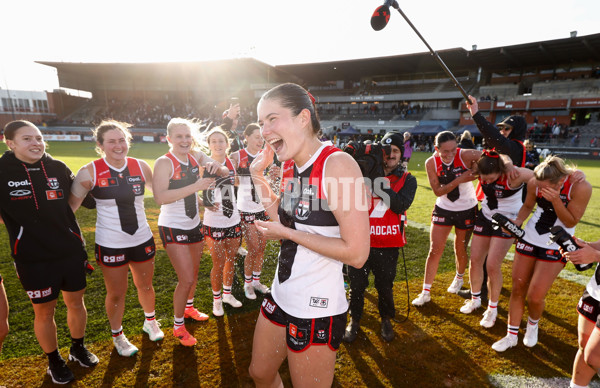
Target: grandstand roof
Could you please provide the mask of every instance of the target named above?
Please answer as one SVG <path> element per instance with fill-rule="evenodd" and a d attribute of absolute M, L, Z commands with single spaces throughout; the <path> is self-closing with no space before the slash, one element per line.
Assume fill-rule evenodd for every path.
<path fill-rule="evenodd" d="M 77 63 L 37 61 L 37 63 L 57 68 L 60 87 L 89 91 L 93 92 L 106 89 L 137 89 L 170 90 L 174 88 L 185 90 L 200 84 L 206 91 L 215 88 L 221 89 L 229 85 L 236 84 L 248 88 L 251 83 L 275 83 L 290 80 L 293 76 L 262 62 L 252 58 L 199 62 L 145 63 Z"/>
<path fill-rule="evenodd" d="M 517 71 L 534 68 L 552 68 L 558 65 L 584 63 L 600 63 L 600 33 L 579 37 L 542 41 L 523 44 L 485 49 L 468 51 L 462 48 L 456 48 L 437 51 L 441 58 L 455 75 L 466 70 L 476 70 L 480 65 L 485 71 L 496 72 Z M 405 74 L 436 72 L 443 72 L 429 51 L 412 54 L 351 60 L 277 66 L 277 68 L 296 75 L 312 85 L 322 84 L 332 80 L 358 80 L 366 75 Z"/>

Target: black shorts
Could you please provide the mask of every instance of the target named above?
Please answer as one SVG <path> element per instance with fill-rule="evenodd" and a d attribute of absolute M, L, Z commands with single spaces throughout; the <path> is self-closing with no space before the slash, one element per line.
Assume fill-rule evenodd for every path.
<path fill-rule="evenodd" d="M 85 289 L 86 285 L 85 262 L 80 258 L 44 262 L 22 263 L 15 262 L 15 267 L 18 278 L 33 304 L 37 304 L 49 302 L 57 299 L 61 290 L 69 292 L 76 292 Z"/>
<path fill-rule="evenodd" d="M 443 209 L 435 205 L 432 215 L 431 222 L 436 225 L 445 226 L 454 226 L 455 228 L 464 230 L 473 228 L 477 212 L 477 206 L 463 211 L 451 211 Z"/>
<path fill-rule="evenodd" d="M 480 209 L 477 213 L 473 234 L 485 237 L 496 237 L 508 239 L 514 238 L 511 235 L 503 231 L 504 230 L 500 227 L 494 230 L 492 221 L 486 218 Z"/>
<path fill-rule="evenodd" d="M 164 247 L 166 248 L 167 245 L 172 243 L 177 244 L 191 244 L 201 242 L 204 240 L 204 236 L 202 232 L 202 222 L 197 227 L 191 230 L 184 230 L 162 226 L 158 226 L 159 230 L 159 234 Z"/>
<path fill-rule="evenodd" d="M 516 242 L 516 246 L 515 250 L 522 255 L 532 257 L 538 260 L 549 262 L 560 262 L 566 265 L 566 260 L 561 254 L 559 250 L 548 249 L 532 245 L 521 239 Z"/>
<path fill-rule="evenodd" d="M 149 240 L 137 246 L 124 248 L 110 248 L 101 246 L 97 244 L 95 246 L 95 255 L 97 263 L 106 267 L 118 267 L 126 265 L 130 262 L 139 263 L 148 261 L 154 258 L 156 250 L 154 239 L 152 236 Z"/>
<path fill-rule="evenodd" d="M 600 328 L 600 301 L 597 300 L 590 295 L 587 290 L 585 290 L 577 305 L 577 310 L 580 315 L 592 322 L 595 323 L 596 327 Z"/>
<path fill-rule="evenodd" d="M 297 318 L 286 313 L 279 307 L 273 299 L 271 294 L 267 293 L 262 303 L 261 310 L 263 316 L 271 322 L 279 326 L 286 327 L 286 342 L 289 349 L 295 352 L 301 352 L 307 349 L 312 345 L 328 345 L 333 352 L 338 350 L 344 334 L 347 316 L 347 313 L 326 317 L 310 319 Z"/>
<path fill-rule="evenodd" d="M 204 236 L 208 237 L 215 241 L 221 241 L 226 239 L 237 238 L 241 236 L 242 232 L 241 227 L 241 223 L 233 226 L 225 228 L 211 227 L 204 224 L 203 229 Z"/>
<path fill-rule="evenodd" d="M 267 216 L 266 211 L 262 211 L 254 213 L 242 212 L 240 210 L 240 215 L 242 224 L 254 224 L 254 220 L 267 221 L 270 219 L 268 215 Z"/>

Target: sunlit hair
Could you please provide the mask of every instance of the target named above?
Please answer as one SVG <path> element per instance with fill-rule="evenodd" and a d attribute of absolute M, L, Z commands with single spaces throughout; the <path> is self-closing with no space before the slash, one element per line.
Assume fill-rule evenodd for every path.
<path fill-rule="evenodd" d="M 465 130 L 461 136 L 460 140 L 463 141 L 473 140 L 472 139 L 472 135 L 469 130 Z"/>
<path fill-rule="evenodd" d="M 533 141 L 532 141 L 528 139 L 523 142 L 523 143 L 526 149 L 529 146 L 534 147 L 534 145 Z"/>
<path fill-rule="evenodd" d="M 210 143 L 210 139 L 213 135 L 217 134 L 221 134 L 226 140 L 227 144 L 227 148 L 226 153 L 230 146 L 230 140 L 225 131 L 219 126 L 210 130 L 206 135 L 206 141 L 207 147 Z"/>
<path fill-rule="evenodd" d="M 286 83 L 277 86 L 269 90 L 261 97 L 261 101 L 266 100 L 278 100 L 281 106 L 291 110 L 293 117 L 296 117 L 302 110 L 306 109 L 310 112 L 311 120 L 311 128 L 314 134 L 320 135 L 321 127 L 319 119 L 313 102 L 307 90 L 296 84 L 290 83 Z"/>
<path fill-rule="evenodd" d="M 105 133 L 111 130 L 118 130 L 122 132 L 129 147 L 132 139 L 131 131 L 128 129 L 133 125 L 115 120 L 104 120 L 96 127 L 92 131 L 97 142 L 101 145 L 103 145 Z M 105 154 L 100 147 L 96 145 L 95 150 L 101 157 Z"/>
<path fill-rule="evenodd" d="M 260 130 L 260 126 L 256 123 L 251 123 L 247 125 L 243 133 L 246 138 L 252 135 L 256 130 Z"/>
<path fill-rule="evenodd" d="M 31 127 L 39 130 L 37 126 L 29 121 L 25 120 L 16 120 L 10 122 L 6 124 L 3 131 L 4 135 L 4 141 L 9 140 L 13 140 L 18 130 L 19 129 L 25 126 Z"/>
<path fill-rule="evenodd" d="M 200 135 L 199 127 L 200 127 L 199 123 L 193 121 L 188 119 L 182 118 L 172 118 L 167 125 L 166 133 L 170 137 L 172 136 L 172 132 L 175 128 L 179 126 L 183 126 L 187 127 L 190 131 L 192 138 L 193 143 L 191 147 L 193 149 L 197 148 Z"/>
<path fill-rule="evenodd" d="M 456 137 L 453 132 L 447 131 L 443 131 L 438 133 L 435 137 L 434 145 L 439 148 L 442 144 L 448 141 L 455 141 L 456 143 Z"/>
<path fill-rule="evenodd" d="M 558 183 L 560 179 L 569 175 L 575 171 L 576 167 L 573 165 L 567 165 L 563 159 L 554 155 L 550 155 L 534 169 L 534 175 L 537 180 L 542 181 L 548 181 L 554 184 Z"/>
<path fill-rule="evenodd" d="M 503 161 L 500 157 L 498 153 L 494 151 L 488 151 L 484 152 L 476 163 L 478 173 L 481 175 L 486 175 L 499 173 L 503 174 L 507 172 L 506 167 Z"/>

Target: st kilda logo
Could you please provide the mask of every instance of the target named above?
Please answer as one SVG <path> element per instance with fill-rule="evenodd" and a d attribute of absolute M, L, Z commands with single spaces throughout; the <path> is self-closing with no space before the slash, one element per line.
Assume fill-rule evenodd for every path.
<path fill-rule="evenodd" d="M 59 183 L 57 178 L 51 177 L 53 178 L 47 178 L 47 184 L 49 188 L 55 190 L 59 188 Z"/>

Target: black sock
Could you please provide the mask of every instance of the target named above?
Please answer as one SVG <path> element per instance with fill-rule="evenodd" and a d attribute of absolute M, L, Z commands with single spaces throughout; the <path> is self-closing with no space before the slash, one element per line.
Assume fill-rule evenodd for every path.
<path fill-rule="evenodd" d="M 46 354 L 48 358 L 50 364 L 58 364 L 63 359 L 58 351 L 58 349 L 57 349 L 52 352 Z"/>
<path fill-rule="evenodd" d="M 71 347 L 83 347 L 84 345 L 84 337 L 78 338 L 79 339 L 71 337 Z"/>

